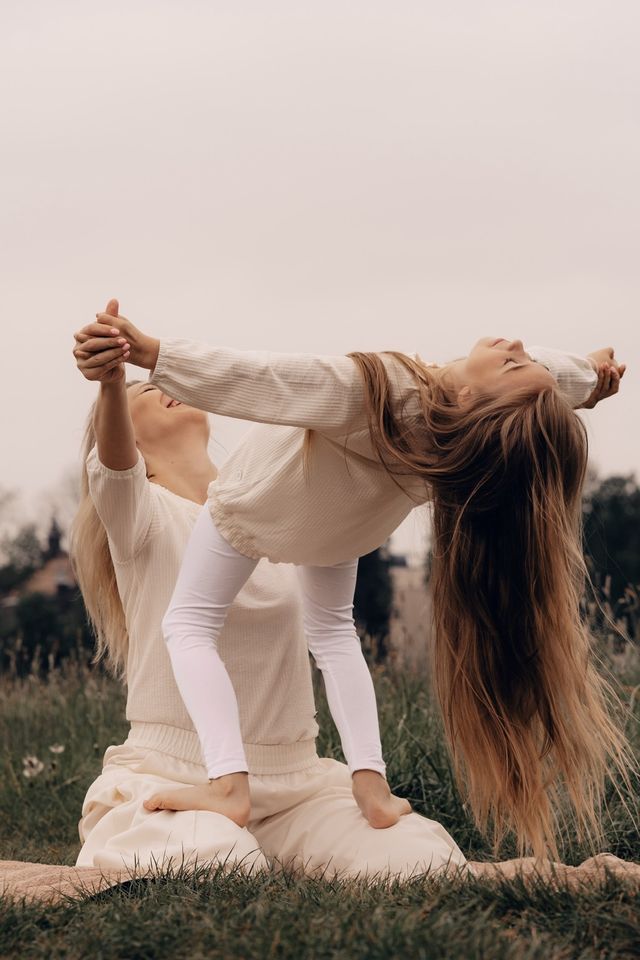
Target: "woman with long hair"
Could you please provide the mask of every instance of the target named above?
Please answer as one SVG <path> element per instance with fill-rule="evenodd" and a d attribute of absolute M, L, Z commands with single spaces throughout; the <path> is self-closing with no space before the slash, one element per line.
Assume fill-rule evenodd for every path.
<path fill-rule="evenodd" d="M 248 760 L 253 811 L 246 827 L 241 827 L 224 811 L 148 812 L 144 803 L 159 790 L 183 789 L 208 782 L 199 740 L 175 683 L 161 628 L 186 545 L 217 472 L 209 456 L 210 425 L 206 413 L 178 402 L 146 382 L 126 382 L 122 363 L 111 363 L 108 350 L 78 363 L 87 379 L 99 382 L 99 396 L 88 417 L 82 453 L 82 499 L 71 530 L 71 556 L 97 640 L 97 654 L 127 685 L 127 718 L 131 726 L 126 742 L 108 747 L 101 774 L 86 792 L 79 829 L 82 845 L 77 864 L 112 869 L 210 862 L 240 864 L 245 870 L 265 865 L 265 855 L 313 874 L 391 873 L 398 877 L 466 862 L 456 843 L 439 824 L 410 811 L 388 830 L 372 830 L 354 801 L 347 766 L 316 754 L 317 728 L 309 662 L 294 569 L 261 561 L 233 604 L 219 646 L 237 695 L 244 751 Z"/>
<path fill-rule="evenodd" d="M 329 699 L 347 755 L 360 751 L 370 772 L 383 773 L 374 706 L 360 678 L 351 704 L 347 696 L 353 660 L 346 657 L 346 630 L 327 628 L 326 609 L 345 622 L 345 597 L 326 576 L 326 570 L 340 570 L 347 557 L 365 553 L 385 539 L 416 503 L 431 502 L 435 529 L 435 678 L 449 740 L 474 813 L 481 827 L 491 821 L 497 838 L 512 827 L 521 846 L 540 856 L 554 851 L 559 785 L 566 787 L 581 828 L 593 838 L 599 833 L 598 807 L 609 766 L 625 775 L 630 761 L 623 737 L 608 715 L 610 691 L 591 663 L 587 631 L 578 612 L 585 572 L 579 540 L 580 495 L 587 457 L 585 430 L 573 410 L 598 387 L 597 363 L 537 347 L 524 351 L 523 343 L 482 338 L 467 357 L 438 369 L 401 354 L 351 354 L 343 359 L 220 351 L 181 340 L 153 341 L 118 317 L 131 346 L 130 360 L 153 371 L 149 382 L 176 399 L 221 413 L 280 425 L 255 429 L 209 489 L 209 501 L 192 534 L 164 626 L 179 687 L 200 737 L 211 783 L 189 791 L 162 791 L 146 806 L 219 810 L 230 799 L 232 817 L 249 815 L 244 762 L 233 727 L 233 697 L 206 697 L 212 683 L 221 691 L 224 668 L 208 630 L 220 627 L 232 599 L 261 556 L 313 567 L 304 580 L 308 642 L 325 676 Z M 367 787 L 356 798 L 362 810 L 393 814 L 384 797 Z M 88 361 L 103 345 L 85 342 L 79 358 Z M 612 362 L 614 384 L 625 370 Z"/>

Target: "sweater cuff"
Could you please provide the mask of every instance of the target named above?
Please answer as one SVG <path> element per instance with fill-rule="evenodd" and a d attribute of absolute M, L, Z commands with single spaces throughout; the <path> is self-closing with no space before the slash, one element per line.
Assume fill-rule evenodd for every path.
<path fill-rule="evenodd" d="M 558 385 L 561 392 L 574 408 L 579 408 L 590 396 L 598 381 L 598 376 L 590 361 L 581 355 L 542 346 L 531 346 L 527 348 L 532 359 L 546 367 L 552 374 Z"/>
<path fill-rule="evenodd" d="M 146 464 L 139 450 L 137 450 L 137 461 L 132 467 L 119 470 L 112 469 L 103 464 L 98 455 L 97 445 L 94 445 L 86 458 L 85 463 L 88 472 L 99 473 L 103 476 L 112 479 L 125 479 L 136 475 L 142 472 L 146 477 Z"/>
<path fill-rule="evenodd" d="M 157 381 L 163 377 L 167 371 L 168 359 L 167 355 L 169 351 L 169 341 L 165 339 L 159 341 L 159 350 L 155 366 L 152 371 L 149 372 L 148 382 L 157 385 Z"/>

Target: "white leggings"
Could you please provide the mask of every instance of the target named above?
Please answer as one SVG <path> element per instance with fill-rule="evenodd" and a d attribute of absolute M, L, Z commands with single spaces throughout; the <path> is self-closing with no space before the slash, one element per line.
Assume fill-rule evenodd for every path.
<path fill-rule="evenodd" d="M 229 676 L 217 650 L 217 642 L 232 602 L 253 571 L 258 561 L 240 554 L 218 531 L 205 504 L 195 524 L 186 548 L 170 604 L 161 624 L 178 688 L 198 734 L 209 779 L 248 769 L 242 743 L 237 702 Z M 353 618 L 353 603 L 358 559 L 327 567 L 297 567 L 303 597 L 304 627 L 309 649 L 323 675 L 330 710 L 340 736 L 345 757 L 351 773 L 359 769 L 371 769 L 385 774 L 380 741 L 375 695 L 371 677 L 365 662 Z"/>

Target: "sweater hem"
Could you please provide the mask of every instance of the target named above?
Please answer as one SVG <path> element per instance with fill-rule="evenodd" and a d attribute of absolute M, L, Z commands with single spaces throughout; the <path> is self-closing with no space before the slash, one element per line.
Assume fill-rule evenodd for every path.
<path fill-rule="evenodd" d="M 158 723 L 139 721 L 132 721 L 126 743 L 131 746 L 149 749 L 172 756 L 179 760 L 204 766 L 200 743 L 196 731 Z M 318 761 L 315 739 L 279 744 L 243 743 L 250 774 L 263 775 L 293 773 L 314 765 Z"/>
<path fill-rule="evenodd" d="M 212 519 L 219 533 L 242 555 L 255 560 L 266 559 L 273 563 L 286 562 L 279 558 L 276 558 L 257 549 L 253 538 L 244 531 L 225 510 L 224 504 L 218 499 L 209 499 L 209 511 Z"/>

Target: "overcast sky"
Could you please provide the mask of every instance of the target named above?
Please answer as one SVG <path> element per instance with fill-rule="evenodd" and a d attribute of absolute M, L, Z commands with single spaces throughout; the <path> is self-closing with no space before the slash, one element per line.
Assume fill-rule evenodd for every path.
<path fill-rule="evenodd" d="M 603 473 L 639 471 L 640 277 L 640 4 L 635 0 L 443 0 L 439 2 L 206 0 L 2 0 L 0 16 L 1 241 L 2 341 L 1 360 L 2 488 L 19 489 L 32 507 L 76 463 L 83 422 L 97 388 L 75 371 L 71 335 L 116 295 L 123 314 L 154 336 L 183 336 L 241 348 L 343 353 L 353 349 L 402 349 L 440 362 L 463 354 L 480 335 L 496 335 L 586 352 L 610 344 L 629 366 L 619 396 L 582 415 L 588 423 L 593 463 Z M 212 453 L 219 464 L 245 427 L 216 419 Z M 397 542 L 408 546 L 415 521 Z"/>

